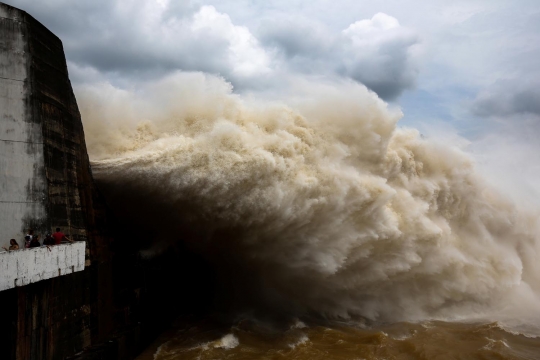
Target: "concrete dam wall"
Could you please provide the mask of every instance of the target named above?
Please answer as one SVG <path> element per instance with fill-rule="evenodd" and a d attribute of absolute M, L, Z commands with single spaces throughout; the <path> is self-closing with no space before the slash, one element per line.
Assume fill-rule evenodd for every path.
<path fill-rule="evenodd" d="M 31 61 L 28 56 L 29 48 L 26 25 L 16 12 L 5 6 L 0 6 L 1 43 L 0 60 L 0 107 L 1 111 L 0 132 L 0 168 L 4 171 L 0 172 L 0 244 L 7 247 L 9 239 L 14 238 L 20 241 L 21 235 L 29 227 L 43 228 L 46 224 L 46 208 L 47 186 L 44 157 L 44 148 L 41 123 L 34 121 L 32 101 Z"/>
<path fill-rule="evenodd" d="M 180 314 L 203 308 L 211 297 L 203 293 L 209 286 L 196 275 L 207 271 L 204 263 L 181 247 L 151 259 L 142 258 L 139 251 L 147 245 L 134 226 L 111 213 L 92 176 L 80 114 L 70 82 L 62 41 L 30 15 L 0 2 L 0 246 L 9 246 L 9 239 L 14 238 L 24 247 L 23 236 L 30 227 L 42 236 L 58 227 L 76 243 L 52 247 L 0 252 L 0 359 L 34 360 L 82 359 L 132 359 Z"/>
<path fill-rule="evenodd" d="M 84 141 L 84 135 L 76 102 L 69 81 L 62 45 L 59 39 L 27 14 L 3 4 L 0 9 L 0 107 L 2 111 L 0 125 L 0 167 L 5 170 L 0 173 L 0 239 L 19 238 L 26 228 L 33 228 L 40 233 L 59 226 L 78 240 L 87 240 L 87 222 L 82 213 L 84 208 L 91 199 L 85 197 L 90 194 L 86 189 L 91 187 L 88 158 Z"/>
<path fill-rule="evenodd" d="M 77 242 L 73 245 L 61 245 L 51 248 L 50 252 L 45 248 L 19 250 L 2 254 L 1 284 L 6 283 L 0 291 L 0 359 L 63 359 L 101 342 L 108 341 L 118 328 L 138 322 L 125 314 L 133 313 L 130 307 L 136 300 L 136 284 L 114 288 L 112 238 L 107 234 L 108 224 L 104 203 L 96 189 L 92 178 L 79 111 L 71 86 L 61 41 L 41 24 L 23 11 L 0 3 L 0 246 L 8 246 L 12 237 L 23 247 L 25 230 L 31 228 L 42 236 L 58 227 Z"/>

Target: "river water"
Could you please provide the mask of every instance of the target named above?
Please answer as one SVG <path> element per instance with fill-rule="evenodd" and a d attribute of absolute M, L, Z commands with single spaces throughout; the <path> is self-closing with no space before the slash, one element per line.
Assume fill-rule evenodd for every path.
<path fill-rule="evenodd" d="M 540 338 L 534 334 L 538 329 L 522 329 L 518 331 L 509 329 L 496 322 L 488 323 L 473 323 L 430 321 L 415 323 L 404 322 L 377 326 L 367 326 L 360 323 L 326 323 L 325 325 L 294 320 L 286 326 L 270 325 L 252 320 L 245 319 L 236 322 L 234 326 L 224 326 L 212 321 L 204 321 L 188 324 L 184 323 L 157 342 L 147 359 L 163 360 L 188 359 L 316 359 L 368 359 L 372 360 L 395 359 L 403 360 L 426 359 L 540 359 Z"/>

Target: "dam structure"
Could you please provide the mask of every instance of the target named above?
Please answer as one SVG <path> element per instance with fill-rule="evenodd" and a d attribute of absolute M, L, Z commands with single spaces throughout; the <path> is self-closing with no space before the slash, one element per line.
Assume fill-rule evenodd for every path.
<path fill-rule="evenodd" d="M 10 239 L 16 239 L 22 249 L 0 253 L 0 359 L 63 359 L 81 354 L 89 359 L 84 350 L 102 343 L 108 343 L 108 352 L 113 345 L 114 358 L 133 358 L 131 342 L 137 342 L 137 327 L 126 335 L 119 334 L 118 329 L 140 323 L 133 308 L 138 302 L 139 285 L 133 282 L 126 286 L 117 283 L 112 258 L 123 260 L 121 256 L 113 257 L 114 241 L 108 233 L 108 217 L 104 202 L 96 188 L 92 177 L 79 110 L 70 84 L 62 41 L 29 14 L 0 2 L 0 246 L 8 248 Z M 30 227 L 42 238 L 58 227 L 75 242 L 49 247 L 24 249 L 24 235 Z M 121 264 L 129 269 L 130 265 L 125 262 Z"/>
<path fill-rule="evenodd" d="M 201 299 L 211 299 L 210 293 L 204 291 L 208 286 L 194 274 L 205 272 L 205 265 L 182 247 L 150 258 L 140 255 L 149 245 L 131 223 L 122 222 L 106 203 L 106 199 L 92 175 L 80 113 L 69 78 L 67 64 L 61 40 L 38 21 L 24 11 L 0 2 L 0 247 L 8 247 L 11 238 L 18 242 L 20 249 L 0 252 L 0 360 L 67 359 L 87 360 L 106 359 L 133 359 L 180 315 L 193 314 L 193 309 L 203 309 Z M 73 242 L 49 247 L 24 249 L 24 236 L 30 228 L 43 239 L 46 233 L 52 232 L 59 227 Z"/>
<path fill-rule="evenodd" d="M 32 228 L 38 233 L 44 234 L 57 227 L 62 227 L 78 241 L 73 244 L 8 252 L 0 252 L 0 291 L 84 270 L 85 266 L 85 242 L 87 238 L 87 227 L 83 218 L 80 186 L 85 180 L 77 175 L 76 169 L 81 161 L 88 161 L 81 152 L 81 124 L 75 120 L 77 110 L 73 94 L 70 90 L 66 64 L 58 60 L 58 56 L 63 56 L 61 44 L 42 29 L 38 32 L 41 36 L 33 37 L 28 27 L 39 26 L 28 22 L 25 14 L 5 5 L 0 6 L 0 160 L 0 246 L 9 247 L 9 239 L 15 239 L 23 249 L 25 230 Z M 48 81 L 53 75 L 61 81 Z"/>
<path fill-rule="evenodd" d="M 81 120 L 69 79 L 61 41 L 37 21 L 22 11 L 0 2 L 0 244 L 7 247 L 11 238 L 16 239 L 22 250 L 0 253 L 1 278 L 0 283 L 0 305 L 3 310 L 0 321 L 1 333 L 10 335 L 0 337 L 1 359 L 57 359 L 64 358 L 100 339 L 112 327 L 103 315 L 110 317 L 98 299 L 92 299 L 91 290 L 99 280 L 99 273 L 108 266 L 100 244 L 105 242 L 98 223 L 99 210 L 91 176 Z M 31 228 L 42 237 L 58 226 L 76 242 L 48 248 L 24 249 L 24 233 Z"/>

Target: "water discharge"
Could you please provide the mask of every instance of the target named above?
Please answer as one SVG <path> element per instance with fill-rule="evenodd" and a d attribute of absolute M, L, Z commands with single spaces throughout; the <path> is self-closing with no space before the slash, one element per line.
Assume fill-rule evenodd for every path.
<path fill-rule="evenodd" d="M 230 85 L 218 77 L 197 73 L 179 73 L 130 93 L 107 85 L 81 89 L 78 93 L 94 175 L 117 204 L 122 204 L 140 227 L 151 226 L 155 239 L 146 254 L 160 251 L 177 234 L 215 267 L 226 302 L 239 308 L 262 308 L 294 316 L 314 315 L 334 319 L 363 319 L 380 322 L 480 319 L 498 320 L 518 324 L 539 319 L 539 231 L 538 214 L 522 211 L 494 189 L 475 170 L 474 162 L 462 151 L 420 136 L 416 130 L 396 127 L 400 115 L 363 86 L 348 82 L 329 84 L 303 84 L 294 97 L 283 96 L 282 101 L 263 101 L 234 94 Z M 301 337 L 291 342 L 290 352 L 308 341 Z M 238 338 L 232 335 L 219 341 L 236 344 Z"/>

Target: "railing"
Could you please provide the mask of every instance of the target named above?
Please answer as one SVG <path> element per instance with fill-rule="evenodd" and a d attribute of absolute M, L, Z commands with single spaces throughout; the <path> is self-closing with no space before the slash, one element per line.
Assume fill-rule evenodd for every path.
<path fill-rule="evenodd" d="M 85 249 L 86 245 L 84 241 L 69 243 L 45 247 L 45 246 L 34 248 L 0 252 L 0 291 L 60 276 L 65 275 L 84 270 L 85 266 Z"/>

